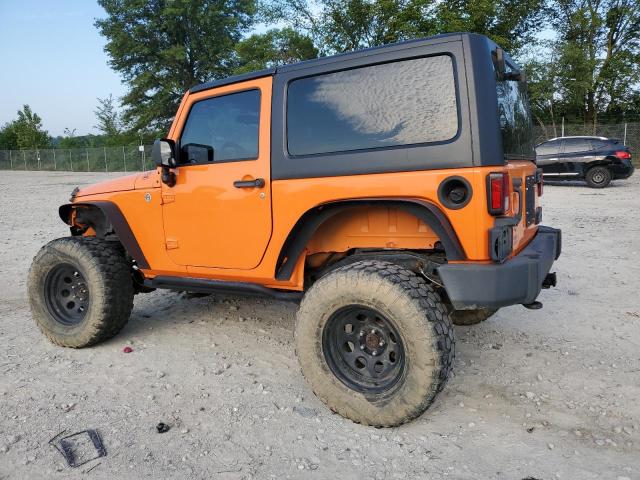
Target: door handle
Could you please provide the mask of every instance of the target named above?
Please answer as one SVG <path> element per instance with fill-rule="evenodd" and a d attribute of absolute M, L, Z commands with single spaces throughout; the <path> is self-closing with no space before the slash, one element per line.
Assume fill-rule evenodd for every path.
<path fill-rule="evenodd" d="M 265 180 L 262 178 L 258 178 L 254 180 L 248 180 L 246 181 L 242 180 L 234 181 L 234 187 L 239 188 L 261 188 L 265 186 Z"/>

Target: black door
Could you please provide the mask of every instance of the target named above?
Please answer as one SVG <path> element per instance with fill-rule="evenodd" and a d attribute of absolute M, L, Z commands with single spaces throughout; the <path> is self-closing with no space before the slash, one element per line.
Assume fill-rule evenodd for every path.
<path fill-rule="evenodd" d="M 562 166 L 561 173 L 568 175 L 579 175 L 582 171 L 582 164 L 590 162 L 594 159 L 594 152 L 589 138 L 566 138 L 563 142 L 563 147 L 560 154 L 560 161 Z"/>
<path fill-rule="evenodd" d="M 536 149 L 537 164 L 543 169 L 544 174 L 556 175 L 560 173 L 560 157 L 559 159 L 561 144 L 561 139 L 553 140 L 540 144 Z"/>

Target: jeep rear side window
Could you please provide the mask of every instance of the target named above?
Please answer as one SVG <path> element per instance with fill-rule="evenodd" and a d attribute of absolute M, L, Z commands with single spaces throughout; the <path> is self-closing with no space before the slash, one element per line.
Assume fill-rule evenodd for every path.
<path fill-rule="evenodd" d="M 504 80 L 496 82 L 496 89 L 498 100 L 498 110 L 500 126 L 502 137 L 503 152 L 505 160 L 514 159 L 535 159 L 532 123 L 526 83 L 520 81 Z M 511 72 L 516 69 L 507 62 L 506 67 L 507 72 Z"/>
<path fill-rule="evenodd" d="M 200 164 L 210 162 L 222 162 L 257 159 L 258 155 L 260 92 L 256 89 L 212 98 L 196 102 L 192 106 L 181 136 L 180 145 L 181 152 L 180 163 L 185 164 Z"/>
<path fill-rule="evenodd" d="M 287 138 L 289 154 L 296 156 L 340 152 L 375 148 L 448 141 L 454 138 L 458 131 L 458 118 L 455 79 L 452 57 L 441 55 L 358 68 L 295 80 L 288 86 L 287 103 Z"/>

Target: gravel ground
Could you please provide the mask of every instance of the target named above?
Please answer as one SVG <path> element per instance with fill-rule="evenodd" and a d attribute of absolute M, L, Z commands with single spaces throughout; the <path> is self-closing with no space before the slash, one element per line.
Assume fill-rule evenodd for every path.
<path fill-rule="evenodd" d="M 313 396 L 299 372 L 292 341 L 295 305 L 233 296 L 190 298 L 177 293 L 159 292 L 137 296 L 131 322 L 117 338 L 90 349 L 74 350 L 52 346 L 36 329 L 27 306 L 25 283 L 29 263 L 41 245 L 68 232 L 57 216 L 57 206 L 65 201 L 73 187 L 107 178 L 106 174 L 3 172 L 0 179 L 0 429 L 0 478 L 189 478 L 244 479 L 282 478 L 355 479 L 432 478 L 481 479 L 640 479 L 640 262 L 640 174 L 600 192 L 578 184 L 558 184 L 545 187 L 544 222 L 563 229 L 563 253 L 556 265 L 559 286 L 540 294 L 546 308 L 533 312 L 518 306 L 502 309 L 494 318 L 476 327 L 457 327 L 457 356 L 455 374 L 429 411 L 420 418 L 397 429 L 376 429 L 360 426 L 331 413 Z M 108 456 L 73 470 L 47 441 L 62 430 L 73 432 L 89 428 L 100 430 Z M 162 421 L 173 426 L 168 433 L 157 434 L 154 427 Z M 128 345 L 134 352 L 122 353 Z"/>

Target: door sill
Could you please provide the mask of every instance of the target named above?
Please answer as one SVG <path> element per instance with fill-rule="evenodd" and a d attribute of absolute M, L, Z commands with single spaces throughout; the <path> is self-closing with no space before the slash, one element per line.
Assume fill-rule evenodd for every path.
<path fill-rule="evenodd" d="M 144 279 L 144 286 L 149 288 L 164 289 L 202 293 L 228 293 L 232 294 L 237 293 L 253 296 L 270 297 L 279 300 L 286 301 L 299 302 L 303 296 L 303 292 L 291 291 L 283 291 L 270 288 L 255 283 L 226 281 L 186 277 L 158 276 L 152 279 Z"/>

